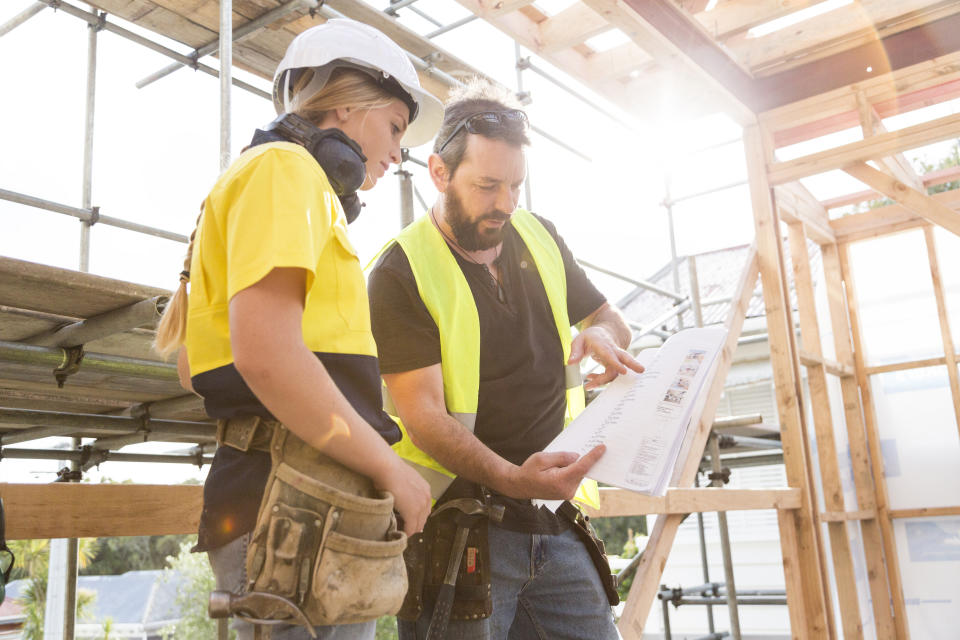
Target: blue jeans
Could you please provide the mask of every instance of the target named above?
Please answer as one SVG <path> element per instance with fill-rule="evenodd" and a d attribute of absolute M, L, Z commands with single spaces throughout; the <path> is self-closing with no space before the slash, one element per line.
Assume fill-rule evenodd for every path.
<path fill-rule="evenodd" d="M 582 543 L 572 530 L 558 535 L 527 534 L 510 531 L 491 525 L 489 531 L 491 561 L 493 613 L 488 619 L 474 621 L 449 621 L 447 638 L 462 640 L 615 640 L 620 637 L 613 621 L 613 615 L 595 567 Z M 399 636 L 401 640 L 425 639 L 433 611 L 426 609 L 416 622 L 398 620 Z"/>
<path fill-rule="evenodd" d="M 230 591 L 234 593 L 244 593 L 246 586 L 245 556 L 250 534 L 246 534 L 225 545 L 208 552 L 208 558 L 214 573 L 218 589 Z M 327 626 L 314 626 L 319 640 L 374 640 L 377 621 L 373 620 L 368 622 L 347 625 Z M 310 640 L 310 635 L 304 627 L 293 625 L 270 625 L 271 640 Z M 237 631 L 236 640 L 252 640 L 254 629 L 251 623 L 235 618 L 231 618 L 231 628 Z"/>

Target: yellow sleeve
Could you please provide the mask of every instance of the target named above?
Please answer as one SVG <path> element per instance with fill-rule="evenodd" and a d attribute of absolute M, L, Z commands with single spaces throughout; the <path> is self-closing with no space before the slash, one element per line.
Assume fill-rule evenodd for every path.
<path fill-rule="evenodd" d="M 223 228 L 226 253 L 227 283 L 227 299 L 265 277 L 273 268 L 294 267 L 305 269 L 308 273 L 306 291 L 311 288 L 320 254 L 332 234 L 332 225 L 339 210 L 339 203 L 322 170 L 311 158 L 284 149 L 270 149 L 256 156 L 224 186 L 224 201 L 219 208 L 225 217 Z"/>

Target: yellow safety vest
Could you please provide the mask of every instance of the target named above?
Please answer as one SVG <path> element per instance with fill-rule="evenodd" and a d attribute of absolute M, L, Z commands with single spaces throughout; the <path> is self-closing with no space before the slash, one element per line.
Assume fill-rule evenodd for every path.
<path fill-rule="evenodd" d="M 470 431 L 474 431 L 478 403 L 480 358 L 480 333 L 478 312 L 471 289 L 460 267 L 442 235 L 432 223 L 429 216 L 423 216 L 402 231 L 396 240 L 407 256 L 420 296 L 439 329 L 444 396 L 448 413 Z M 512 223 L 530 252 L 544 286 L 562 345 L 563 361 L 558 365 L 565 367 L 567 407 L 565 425 L 583 410 L 585 404 L 583 387 L 578 364 L 566 365 L 570 353 L 571 333 L 567 307 L 566 279 L 562 256 L 554 239 L 540 222 L 526 210 L 519 209 L 512 215 Z M 404 438 L 392 447 L 430 483 L 433 498 L 437 499 L 453 481 L 455 475 L 413 444 L 402 424 L 398 419 Z M 582 486 L 577 499 L 599 507 L 596 484 L 592 482 L 592 489 Z"/>

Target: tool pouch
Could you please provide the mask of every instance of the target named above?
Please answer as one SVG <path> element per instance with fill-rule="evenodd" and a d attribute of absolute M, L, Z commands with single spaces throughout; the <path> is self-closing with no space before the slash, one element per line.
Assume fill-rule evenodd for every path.
<path fill-rule="evenodd" d="M 469 530 L 456 581 L 454 601 L 450 617 L 454 620 L 475 620 L 489 617 L 492 611 L 490 557 L 489 540 L 489 519 L 481 516 Z M 421 599 L 431 607 L 436 600 L 440 588 L 444 581 L 457 530 L 456 511 L 452 510 L 429 517 L 422 534 L 424 542 L 423 561 L 424 573 Z M 402 618 L 416 620 L 423 606 L 419 604 L 404 613 L 410 616 Z"/>
<path fill-rule="evenodd" d="M 313 625 L 333 625 L 357 623 L 396 613 L 407 589 L 406 573 L 402 556 L 407 538 L 397 527 L 391 494 L 375 490 L 370 479 L 343 466 L 306 444 L 278 423 L 273 423 L 273 433 L 269 444 L 272 466 L 246 555 L 247 593 L 266 593 L 286 599 L 302 611 Z M 271 618 L 271 612 L 248 612 L 255 618 Z"/>
<path fill-rule="evenodd" d="M 583 543 L 597 571 L 609 603 L 612 607 L 620 603 L 620 599 L 614 583 L 603 541 L 597 537 L 587 517 L 574 505 L 568 501 L 564 501 L 556 513 L 569 521 L 572 525 L 573 530 Z"/>

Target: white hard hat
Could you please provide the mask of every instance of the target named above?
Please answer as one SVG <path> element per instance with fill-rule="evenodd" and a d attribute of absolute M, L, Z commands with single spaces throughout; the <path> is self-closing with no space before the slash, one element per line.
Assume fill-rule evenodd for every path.
<path fill-rule="evenodd" d="M 301 102 L 311 97 L 321 90 L 333 70 L 340 67 L 355 68 L 368 73 L 380 82 L 381 86 L 406 102 L 411 111 L 411 121 L 401 141 L 403 147 L 414 147 L 425 143 L 434 137 L 442 121 L 444 108 L 439 100 L 420 86 L 419 79 L 411 61 L 400 47 L 378 30 L 368 25 L 348 19 L 331 19 L 325 23 L 303 31 L 291 42 L 275 73 L 273 87 L 273 102 L 278 114 L 294 111 Z M 295 96 L 291 96 L 292 83 L 290 71 L 307 68 L 314 69 L 314 78 Z"/>

